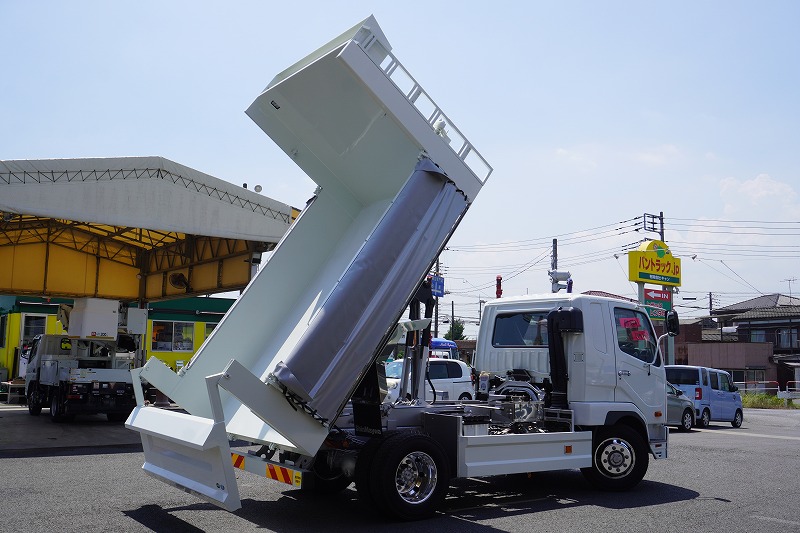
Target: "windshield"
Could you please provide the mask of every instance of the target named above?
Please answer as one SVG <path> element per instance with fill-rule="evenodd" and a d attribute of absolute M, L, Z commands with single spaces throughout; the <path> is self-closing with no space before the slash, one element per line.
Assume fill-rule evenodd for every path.
<path fill-rule="evenodd" d="M 387 378 L 400 379 L 402 373 L 403 363 L 402 361 L 393 361 L 385 365 L 385 374 Z"/>

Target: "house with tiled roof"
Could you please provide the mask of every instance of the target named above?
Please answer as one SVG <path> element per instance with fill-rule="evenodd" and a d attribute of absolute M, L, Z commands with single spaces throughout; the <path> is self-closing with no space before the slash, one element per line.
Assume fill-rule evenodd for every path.
<path fill-rule="evenodd" d="M 676 341 L 676 363 L 715 367 L 731 372 L 736 383 L 761 384 L 762 388 L 774 390 L 779 386 L 783 389 L 792 382 L 800 380 L 800 346 L 797 341 L 800 324 L 800 298 L 777 294 L 768 294 L 711 311 L 703 326 L 682 324 L 682 330 Z M 708 319 L 714 319 L 710 328 Z"/>
<path fill-rule="evenodd" d="M 747 308 L 739 303 L 738 313 L 725 315 L 725 321 L 730 329 L 735 329 L 739 342 L 760 343 L 768 345 L 771 350 L 769 362 L 777 368 L 776 379 L 784 389 L 787 384 L 795 389 L 800 383 L 800 299 L 781 295 L 765 295 L 750 302 L 754 306 Z M 763 304 L 771 301 L 775 304 L 771 306 Z M 728 313 L 734 310 L 728 309 Z"/>

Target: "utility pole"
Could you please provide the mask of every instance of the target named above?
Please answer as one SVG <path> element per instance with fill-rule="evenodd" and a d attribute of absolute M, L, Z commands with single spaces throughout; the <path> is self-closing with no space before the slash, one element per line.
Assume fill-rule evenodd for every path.
<path fill-rule="evenodd" d="M 665 243 L 664 218 L 663 211 L 660 211 L 658 216 L 653 214 L 643 213 L 643 230 L 658 233 L 661 242 Z M 675 357 L 674 338 L 669 336 L 666 342 L 666 359 L 669 364 L 674 364 Z M 637 282 L 639 297 L 639 302 L 645 303 L 645 291 L 643 282 Z M 662 290 L 670 292 L 670 300 L 674 301 L 674 287 L 662 285 Z"/>
<path fill-rule="evenodd" d="M 572 292 L 572 284 L 571 273 L 567 271 L 562 272 L 557 270 L 557 239 L 554 237 L 552 246 L 551 265 L 551 269 L 548 273 L 551 279 L 552 292 L 555 293 L 559 292 L 562 288 L 567 290 L 568 294 Z M 562 281 L 567 283 L 566 284 L 558 283 Z"/>
<path fill-rule="evenodd" d="M 645 231 L 650 231 L 659 234 L 661 242 L 664 242 L 664 222 L 663 211 L 657 216 L 652 214 L 644 213 L 643 216 L 643 227 Z"/>
<path fill-rule="evenodd" d="M 451 334 L 451 339 L 449 340 L 456 340 L 452 338 L 455 336 L 455 325 L 454 327 L 455 322 L 454 305 L 454 301 L 451 300 L 451 322 L 450 320 L 451 328 L 450 330 Z"/>
<path fill-rule="evenodd" d="M 434 310 L 434 334 L 433 336 L 438 338 L 439 313 L 439 299 L 437 296 L 436 300 L 436 304 Z M 440 261 L 438 256 L 437 258 L 435 268 L 435 274 L 439 276 L 440 268 Z"/>

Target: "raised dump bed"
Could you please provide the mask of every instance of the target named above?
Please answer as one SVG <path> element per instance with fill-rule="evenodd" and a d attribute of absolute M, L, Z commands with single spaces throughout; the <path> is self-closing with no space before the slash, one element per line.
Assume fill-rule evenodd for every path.
<path fill-rule="evenodd" d="M 338 416 L 460 220 L 490 174 L 491 168 L 400 64 L 374 18 L 370 17 L 276 76 L 246 112 L 319 186 L 314 198 L 276 248 L 274 253 L 188 364 L 176 374 L 154 358 L 141 369 L 140 375 L 187 411 L 188 415 L 143 406 L 143 395 L 127 426 L 142 433 L 147 472 L 231 510 L 239 506 L 227 440 L 228 435 L 313 456 L 328 434 L 328 425 Z"/>

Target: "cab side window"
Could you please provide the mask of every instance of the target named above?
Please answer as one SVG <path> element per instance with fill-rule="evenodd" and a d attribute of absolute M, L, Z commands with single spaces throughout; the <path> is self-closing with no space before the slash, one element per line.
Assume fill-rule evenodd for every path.
<path fill-rule="evenodd" d="M 729 380 L 729 376 L 725 374 L 720 374 L 719 376 L 720 386 L 720 390 L 721 390 L 725 392 L 731 392 L 731 385 Z"/>
<path fill-rule="evenodd" d="M 615 308 L 614 312 L 617 337 L 619 348 L 627 354 L 648 363 L 653 363 L 656 359 L 656 352 L 655 336 L 647 317 L 644 313 L 631 309 Z"/>
<path fill-rule="evenodd" d="M 520 312 L 518 313 L 498 315 L 495 321 L 492 343 L 493 347 L 518 347 L 541 346 L 546 347 L 548 343 L 547 326 L 547 312 Z"/>

